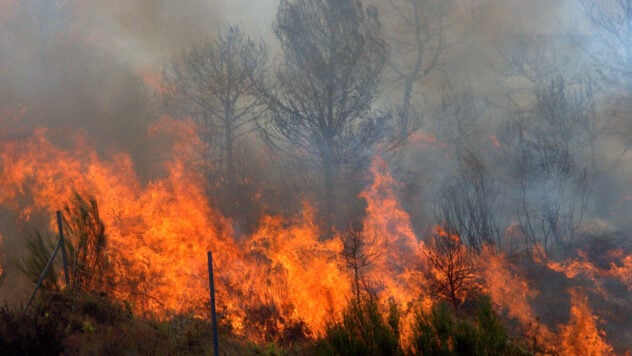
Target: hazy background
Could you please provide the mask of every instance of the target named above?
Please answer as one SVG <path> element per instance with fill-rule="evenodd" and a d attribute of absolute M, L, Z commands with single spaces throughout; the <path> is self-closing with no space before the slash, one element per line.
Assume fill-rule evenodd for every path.
<path fill-rule="evenodd" d="M 0 0 L 0 141 L 19 137 L 35 127 L 49 128 L 54 141 L 61 146 L 69 144 L 64 137 L 69 129 L 82 131 L 105 158 L 119 151 L 130 152 L 144 181 L 151 181 L 157 158 L 156 147 L 144 137 L 148 125 L 165 114 L 157 101 L 163 68 L 192 46 L 214 36 L 222 24 L 237 23 L 255 39 L 265 41 L 270 51 L 269 65 L 277 65 L 280 54 L 271 28 L 279 1 L 269 0 L 185 0 L 137 0 L 133 1 L 77 0 Z M 433 118 L 442 90 L 449 87 L 469 90 L 485 107 L 476 144 L 480 154 L 491 165 L 493 174 L 501 175 L 502 165 L 496 162 L 492 139 L 501 123 L 511 117 L 510 99 L 527 107 L 532 97 L 520 90 L 530 86 L 529 81 L 506 70 L 504 54 L 522 50 L 544 61 L 551 59 L 561 65 L 562 71 L 574 80 L 583 76 L 599 81 L 590 60 L 599 47 L 593 30 L 578 10 L 576 0 L 459 0 L 447 17 L 446 33 L 455 43 L 441 55 L 442 66 L 417 83 L 412 98 L 421 113 L 420 132 L 434 137 Z M 442 142 L 430 140 L 414 140 L 391 158 L 396 176 L 403 182 L 403 200 L 419 232 L 433 223 L 432 210 L 440 185 L 454 171 L 449 142 Z M 590 204 L 590 217 L 620 229 L 629 227 L 629 220 L 632 167 L 630 154 L 623 155 L 623 139 L 610 130 L 602 137 L 597 152 L 600 172 Z M 21 237 L 33 231 L 11 226 L 14 216 L 4 211 L 0 232 L 3 237 L 0 260 L 7 278 L 14 273 L 7 261 L 20 253 Z M 397 42 L 400 25 L 387 0 L 372 2 L 379 7 L 385 39 Z M 375 105 L 385 108 L 400 101 L 401 88 L 388 69 L 384 72 L 382 96 Z M 610 117 L 608 89 L 598 92 L 598 118 Z M 273 186 L 275 174 L 271 173 L 260 178 Z M 253 137 L 252 146 L 262 145 Z"/>

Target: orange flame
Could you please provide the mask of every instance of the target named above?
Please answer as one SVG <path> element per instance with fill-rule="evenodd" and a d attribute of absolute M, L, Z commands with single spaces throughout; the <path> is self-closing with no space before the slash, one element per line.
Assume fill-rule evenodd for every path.
<path fill-rule="evenodd" d="M 301 219 L 290 221 L 271 216 L 263 217 L 258 230 L 241 244 L 234 241 L 230 222 L 207 204 L 203 190 L 203 180 L 191 166 L 201 143 L 195 141 L 195 127 L 192 121 L 175 121 L 164 117 L 149 130 L 152 135 L 168 135 L 172 153 L 164 165 L 166 175 L 143 185 L 136 174 L 134 164 L 128 154 L 118 153 L 107 159 L 102 159 L 83 136 L 76 136 L 66 150 L 52 144 L 48 130 L 37 129 L 29 136 L 2 142 L 0 188 L 3 192 L 0 203 L 20 211 L 23 218 L 28 219 L 34 211 L 54 211 L 62 208 L 75 191 L 94 195 L 99 203 L 109 240 L 109 254 L 116 277 L 114 295 L 134 302 L 138 311 L 164 312 L 169 311 L 181 312 L 203 307 L 208 294 L 205 254 L 207 250 L 215 251 L 220 312 L 236 331 L 246 332 L 244 324 L 251 311 L 262 305 L 275 309 L 279 316 L 278 321 L 302 321 L 314 333 L 322 333 L 327 320 L 340 313 L 352 296 L 350 276 L 342 256 L 343 245 L 340 239 L 320 242 L 312 208 L 306 204 Z M 407 218 L 399 207 L 392 205 L 398 212 L 396 221 L 382 218 L 379 222 L 371 222 L 384 212 L 370 210 L 366 225 L 368 234 L 372 234 L 389 253 L 374 273 L 376 282 L 381 272 L 404 272 L 408 263 L 401 257 L 420 248 L 409 225 L 402 223 Z M 387 289 L 400 292 L 388 294 L 408 303 L 415 294 L 411 286 L 419 284 L 412 275 L 402 279 L 380 279 L 379 283 Z M 365 194 L 370 204 L 375 204 L 376 192 Z M 395 205 L 394 195 L 387 193 Z"/>
<path fill-rule="evenodd" d="M 418 240 L 413 231 L 409 216 L 401 206 L 394 190 L 397 186 L 395 179 L 391 176 L 386 162 L 382 158 L 375 156 L 370 169 L 374 181 L 361 195 L 367 202 L 366 216 L 364 220 L 362 236 L 369 246 L 370 254 L 375 257 L 366 277 L 378 287 L 378 297 L 384 305 L 390 298 L 403 308 L 404 326 L 401 339 L 405 340 L 409 332 L 405 327 L 413 316 L 413 309 L 416 302 L 420 301 L 428 307 L 430 302 L 426 289 L 427 285 L 424 275 L 427 264 L 424 242 Z"/>
<path fill-rule="evenodd" d="M 122 152 L 103 158 L 82 135 L 66 135 L 71 139 L 62 145 L 53 144 L 52 133 L 42 128 L 0 138 L 0 205 L 13 209 L 25 220 L 42 213 L 62 209 L 75 191 L 94 195 L 98 201 L 109 239 L 109 255 L 115 278 L 111 295 L 131 301 L 138 312 L 189 312 L 204 313 L 208 292 L 205 252 L 211 249 L 215 257 L 218 309 L 223 321 L 237 332 L 258 340 L 295 323 L 303 323 L 315 335 L 324 333 L 327 321 L 337 318 L 354 294 L 354 277 L 344 256 L 343 235 L 327 241 L 320 241 L 313 208 L 306 203 L 300 215 L 290 219 L 274 216 L 263 216 L 254 234 L 236 240 L 229 220 L 208 204 L 204 190 L 204 177 L 196 173 L 203 145 L 197 138 L 194 121 L 163 118 L 151 126 L 149 134 L 168 144 L 169 148 L 159 174 L 147 183 L 142 182 L 130 155 Z M 375 157 L 370 168 L 372 182 L 360 196 L 368 204 L 360 235 L 370 263 L 363 267 L 362 276 L 383 307 L 390 301 L 396 302 L 402 310 L 401 333 L 403 342 L 409 337 L 415 309 L 420 306 L 427 309 L 433 304 L 426 275 L 429 270 L 428 248 L 414 233 L 410 219 L 397 197 L 397 184 L 383 158 Z M 539 292 L 504 254 L 486 247 L 481 254 L 473 257 L 476 278 L 482 281 L 481 287 L 491 298 L 495 307 L 527 329 L 538 329 L 525 333 L 550 350 L 570 353 L 587 350 L 597 355 L 612 352 L 589 307 L 587 298 L 577 290 L 571 290 L 571 320 L 556 333 L 539 321 L 532 305 Z M 578 259 L 556 262 L 542 257 L 533 261 L 544 268 L 563 273 L 569 280 L 584 277 L 595 281 L 593 289 L 586 289 L 581 293 L 606 293 L 600 279 L 615 278 L 632 290 L 632 257 L 621 250 L 612 250 L 608 256 L 611 265 L 599 268 L 580 252 Z M 455 239 L 459 237 L 437 229 L 438 234 Z"/>
<path fill-rule="evenodd" d="M 609 344 L 604 341 L 606 334 L 597 327 L 596 319 L 588 305 L 587 298 L 575 289 L 571 290 L 571 318 L 569 324 L 561 327 L 560 338 L 560 346 L 559 355 L 608 355 L 613 354 L 613 349 Z"/>

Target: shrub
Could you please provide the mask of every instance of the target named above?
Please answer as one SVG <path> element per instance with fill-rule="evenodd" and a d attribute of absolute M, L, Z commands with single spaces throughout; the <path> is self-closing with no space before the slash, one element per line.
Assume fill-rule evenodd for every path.
<path fill-rule="evenodd" d="M 380 313 L 377 301 L 372 297 L 367 297 L 359 300 L 354 298 L 343 313 L 342 320 L 328 326 L 324 338 L 318 341 L 315 354 L 342 355 L 394 355 L 401 354 L 401 349 L 399 345 L 399 313 L 395 305 L 392 303 L 386 318 Z"/>
<path fill-rule="evenodd" d="M 511 341 L 502 322 L 492 309 L 491 303 L 488 298 L 483 298 L 478 302 L 474 316 L 457 315 L 453 308 L 445 303 L 438 304 L 428 313 L 420 312 L 416 315 L 413 327 L 412 346 L 410 353 L 416 355 L 523 355 L 529 353 L 520 348 L 517 344 Z"/>

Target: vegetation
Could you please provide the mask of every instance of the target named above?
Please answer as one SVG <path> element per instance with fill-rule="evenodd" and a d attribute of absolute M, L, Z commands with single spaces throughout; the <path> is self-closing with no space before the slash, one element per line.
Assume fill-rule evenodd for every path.
<path fill-rule="evenodd" d="M 102 297 L 67 289 L 63 291 L 44 292 L 27 310 L 15 310 L 5 306 L 0 309 L 0 347 L 5 355 L 54 354 L 125 354 L 180 355 L 212 353 L 211 325 L 209 321 L 188 315 L 178 315 L 166 320 L 145 319 L 134 315 L 126 304 Z M 329 325 L 325 335 L 313 341 L 305 340 L 298 344 L 282 346 L 277 342 L 260 345 L 251 344 L 226 332 L 220 332 L 220 353 L 254 355 L 284 355 L 303 354 L 326 355 L 521 355 L 529 354 L 507 332 L 502 322 L 493 311 L 489 300 L 484 298 L 477 303 L 471 316 L 466 312 L 457 313 L 447 304 L 439 304 L 427 313 L 421 311 L 417 313 L 413 323 L 413 335 L 410 345 L 402 343 L 399 332 L 401 321 L 397 307 L 393 304 L 384 313 L 374 298 L 366 298 L 359 302 L 351 301 L 340 320 Z"/>
<path fill-rule="evenodd" d="M 109 299 L 67 289 L 60 292 L 45 292 L 28 310 L 13 310 L 6 306 L 0 309 L 0 348 L 4 355 L 60 354 L 73 355 L 101 355 L 105 354 L 128 355 L 138 354 L 167 355 L 210 354 L 212 350 L 211 328 L 209 322 L 189 316 L 180 316 L 164 321 L 137 318 L 124 303 L 114 302 Z M 237 352 L 238 342 L 222 338 L 220 345 L 223 352 L 233 353 Z"/>
<path fill-rule="evenodd" d="M 371 115 L 372 104 L 378 97 L 379 78 L 388 58 L 388 49 L 382 37 L 379 22 L 375 11 L 365 9 L 361 1 L 301 0 L 296 2 L 282 1 L 277 14 L 275 32 L 284 53 L 284 63 L 277 69 L 275 81 L 260 90 L 269 108 L 266 123 L 262 126 L 265 140 L 278 152 L 286 152 L 302 161 L 306 158 L 315 165 L 321 177 L 319 185 L 323 187 L 321 212 L 324 218 L 325 235 L 331 238 L 339 210 L 336 205 L 337 195 L 344 191 L 339 186 L 345 171 L 365 161 L 370 155 L 370 151 L 384 136 L 390 117 Z"/>
<path fill-rule="evenodd" d="M 28 257 L 17 262 L 16 265 L 27 277 L 35 283 L 43 272 L 55 248 L 50 238 L 42 236 L 42 234 L 37 232 L 26 241 L 26 245 L 28 252 Z M 53 289 L 59 289 L 57 274 L 55 264 L 52 264 L 49 269 L 48 273 L 44 276 L 42 283 L 43 288 L 52 290 Z"/>
<path fill-rule="evenodd" d="M 378 304 L 374 298 L 369 297 L 358 300 L 352 300 L 344 312 L 341 321 L 329 325 L 324 337 L 316 343 L 316 354 L 343 355 L 396 355 L 402 352 L 399 342 L 399 316 L 396 306 L 392 306 L 386 315 L 380 312 Z"/>
<path fill-rule="evenodd" d="M 81 290 L 107 292 L 107 266 L 108 262 L 106 252 L 107 236 L 105 232 L 105 226 L 99 215 L 99 209 L 95 198 L 90 195 L 87 199 L 75 192 L 71 203 L 64 208 L 63 222 L 65 239 L 64 245 L 67 251 L 69 278 L 73 287 Z M 37 232 L 25 242 L 29 253 L 27 257 L 17 262 L 17 267 L 23 272 L 34 282 L 38 280 L 45 268 L 57 245 L 58 237 L 52 238 Z M 42 285 L 45 289 L 60 290 L 59 282 L 61 277 L 58 273 L 63 270 L 60 250 L 57 256 L 51 265 Z"/>
<path fill-rule="evenodd" d="M 216 39 L 205 42 L 189 51 L 165 70 L 163 75 L 164 91 L 161 98 L 166 111 L 175 116 L 191 117 L 201 124 L 199 135 L 206 148 L 203 153 L 204 173 L 209 185 L 207 189 L 209 194 L 220 202 L 220 207 L 225 215 L 243 220 L 250 212 L 247 203 L 252 197 L 245 194 L 249 190 L 240 155 L 245 145 L 245 139 L 254 126 L 254 121 L 261 113 L 262 101 L 256 97 L 250 80 L 259 76 L 266 61 L 266 48 L 244 34 L 238 25 L 229 25 L 220 30 Z"/>
<path fill-rule="evenodd" d="M 204 250 L 221 249 L 218 278 L 224 315 L 223 353 L 270 355 L 295 354 L 371 355 L 518 354 L 560 351 L 551 339 L 567 337 L 582 351 L 582 343 L 612 344 L 617 353 L 632 349 L 629 299 L 632 295 L 632 191 L 630 183 L 632 136 L 632 0 L 538 2 L 543 11 L 523 1 L 386 0 L 279 0 L 272 30 L 277 43 L 269 47 L 242 31 L 251 25 L 222 24 L 213 36 L 199 22 L 212 23 L 201 0 L 185 6 L 166 3 L 156 7 L 97 1 L 98 6 L 79 6 L 68 0 L 0 1 L 0 261 L 27 250 L 16 266 L 34 283 L 52 260 L 34 305 L 0 309 L 0 354 L 210 354 L 210 326 L 197 316 L 206 312 Z M 57 236 L 33 228 L 45 226 L 62 198 L 69 284 L 63 277 Z M 559 21 L 575 29 L 554 28 L 529 15 L 559 8 L 580 21 Z M 360 193 L 370 179 L 385 183 L 375 189 L 379 204 Z M 13 282 L 10 268 L 0 266 L 1 297 Z M 584 334 L 563 331 L 562 325 L 575 326 L 584 321 Z M 91 189 L 108 202 L 101 211 L 95 197 L 82 193 Z M 317 220 L 297 207 L 314 203 Z M 370 159 L 387 161 L 367 175 Z M 326 263 L 309 263 L 307 255 L 313 251 Z M 169 316 L 154 321 L 153 305 Z M 199 313 L 172 315 L 193 305 Z M 191 21 L 184 31 L 168 22 Z M 324 314 L 332 317 L 323 331 L 321 321 Z M 144 14 L 126 15 L 127 5 Z M 164 55 L 168 65 L 152 67 Z M 6 293 L 11 303 L 21 295 Z M 534 347 L 522 347 L 522 337 Z"/>
<path fill-rule="evenodd" d="M 421 355 L 520 355 L 529 354 L 511 340 L 502 322 L 492 309 L 491 303 L 488 298 L 483 298 L 477 303 L 474 316 L 461 315 L 457 314 L 452 307 L 446 304 L 438 304 L 428 313 L 421 311 L 417 313 L 414 323 L 414 329 L 412 343 L 412 354 Z"/>

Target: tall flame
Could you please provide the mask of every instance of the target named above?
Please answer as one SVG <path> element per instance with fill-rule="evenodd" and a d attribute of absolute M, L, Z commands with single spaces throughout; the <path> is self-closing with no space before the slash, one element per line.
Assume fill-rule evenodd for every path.
<path fill-rule="evenodd" d="M 571 292 L 571 319 L 569 324 L 561 327 L 560 340 L 560 355 L 608 355 L 613 354 L 613 348 L 604 341 L 605 333 L 597 327 L 596 319 L 589 307 L 585 296 L 573 289 Z"/>
<path fill-rule="evenodd" d="M 346 231 L 330 240 L 321 241 L 313 207 L 306 203 L 301 213 L 294 217 L 263 216 L 254 234 L 236 239 L 231 222 L 211 206 L 205 197 L 204 180 L 196 166 L 204 144 L 195 139 L 197 126 L 191 121 L 163 118 L 150 127 L 150 135 L 159 136 L 170 145 L 169 154 L 163 161 L 162 174 L 146 183 L 141 180 L 130 154 L 120 152 L 104 157 L 81 134 L 63 135 L 68 141 L 54 145 L 54 134 L 44 128 L 4 135 L 0 141 L 0 205 L 19 211 L 20 219 L 27 220 L 36 214 L 62 209 L 75 192 L 92 194 L 98 201 L 109 239 L 109 257 L 114 276 L 108 290 L 115 297 L 132 301 L 137 311 L 158 313 L 181 312 L 204 313 L 207 296 L 206 250 L 214 251 L 219 311 L 224 323 L 255 340 L 265 340 L 267 335 L 293 325 L 303 325 L 315 335 L 324 333 L 327 322 L 339 316 L 354 295 L 354 278 L 345 249 Z M 594 286 L 570 291 L 570 322 L 557 328 L 541 323 L 532 305 L 539 293 L 535 286 L 505 255 L 486 247 L 481 254 L 473 257 L 477 278 L 497 309 L 520 324 L 527 335 L 547 350 L 560 353 L 589 350 L 595 355 L 613 352 L 589 305 L 586 293 L 607 294 L 604 278 L 617 280 L 631 290 L 632 257 L 621 250 L 609 251 L 609 267 L 598 267 L 580 253 L 577 259 L 557 262 L 543 258 L 532 261 L 540 267 L 561 274 L 572 281 L 580 277 L 595 281 Z M 360 276 L 384 308 L 393 300 L 402 310 L 402 341 L 409 335 L 415 309 L 421 306 L 427 310 L 437 299 L 430 294 L 428 248 L 414 232 L 409 217 L 397 198 L 397 184 L 383 158 L 375 157 L 370 169 L 371 183 L 360 196 L 366 201 L 366 214 L 359 234 L 367 261 L 362 267 Z"/>

